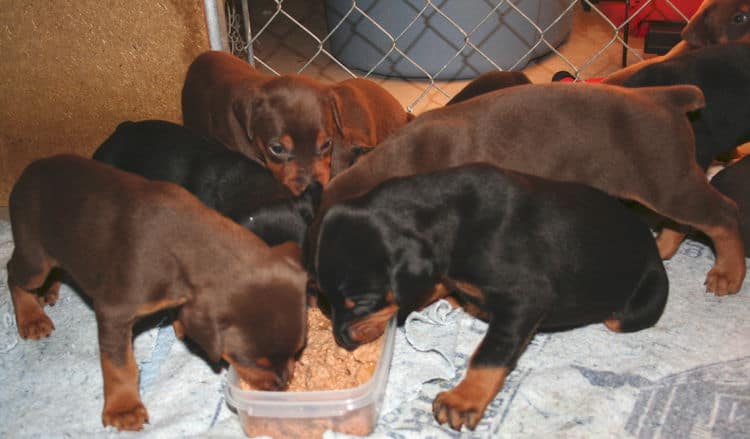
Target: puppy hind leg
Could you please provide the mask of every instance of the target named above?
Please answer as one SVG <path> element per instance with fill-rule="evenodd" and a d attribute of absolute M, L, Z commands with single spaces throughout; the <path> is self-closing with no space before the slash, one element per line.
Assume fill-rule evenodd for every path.
<path fill-rule="evenodd" d="M 32 290 L 42 287 L 51 269 L 51 263 L 43 256 L 31 258 L 24 254 L 19 245 L 15 248 L 11 258 L 7 265 L 8 273 L 8 281 L 16 319 L 17 328 L 20 336 L 25 339 L 37 339 L 48 337 L 54 329 L 54 325 L 43 309 L 44 300 Z"/>
<path fill-rule="evenodd" d="M 616 312 L 612 318 L 604 321 L 605 325 L 612 331 L 625 333 L 637 331 L 648 328 L 656 324 L 662 315 L 667 302 L 669 283 L 666 273 L 662 267 L 655 267 L 646 273 L 626 304 L 623 310 Z"/>
<path fill-rule="evenodd" d="M 742 285 L 746 272 L 744 249 L 739 226 L 739 213 L 735 204 L 707 183 L 705 177 L 696 166 L 696 171 L 669 190 L 669 197 L 655 202 L 648 202 L 654 200 L 638 200 L 656 210 L 661 214 L 682 224 L 690 226 L 704 233 L 712 240 L 716 253 L 715 264 L 708 274 L 705 283 L 708 290 L 718 295 L 737 293 Z"/>

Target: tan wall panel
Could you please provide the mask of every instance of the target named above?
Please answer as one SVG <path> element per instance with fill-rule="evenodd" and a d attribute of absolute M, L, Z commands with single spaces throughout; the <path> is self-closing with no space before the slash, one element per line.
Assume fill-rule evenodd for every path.
<path fill-rule="evenodd" d="M 89 156 L 121 121 L 154 118 L 180 122 L 180 91 L 187 67 L 195 56 L 209 47 L 201 0 L 130 0 L 126 1 L 62 0 L 0 0 L 0 205 L 7 205 L 7 198 L 13 183 L 26 165 L 37 158 L 67 152 Z"/>

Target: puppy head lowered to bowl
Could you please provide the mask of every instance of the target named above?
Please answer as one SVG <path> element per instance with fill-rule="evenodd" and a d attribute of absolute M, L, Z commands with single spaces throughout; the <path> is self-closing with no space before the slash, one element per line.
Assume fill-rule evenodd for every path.
<path fill-rule="evenodd" d="M 355 435 L 366 435 L 372 432 L 376 424 L 382 403 L 393 353 L 395 340 L 396 320 L 392 318 L 383 337 L 382 348 L 372 378 L 357 387 L 333 390 L 286 392 L 245 390 L 241 387 L 239 378 L 235 370 L 230 367 L 226 379 L 225 394 L 228 404 L 235 408 L 245 433 L 250 437 L 266 435 L 276 438 L 321 437 L 326 430 Z"/>

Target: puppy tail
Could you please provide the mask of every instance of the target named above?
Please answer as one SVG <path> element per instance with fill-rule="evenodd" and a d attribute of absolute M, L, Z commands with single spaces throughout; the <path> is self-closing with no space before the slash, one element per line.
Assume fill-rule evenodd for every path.
<path fill-rule="evenodd" d="M 638 89 L 634 89 L 650 98 L 660 104 L 669 107 L 674 108 L 682 113 L 687 113 L 695 111 L 705 106 L 705 98 L 701 89 L 693 85 L 673 85 L 671 86 L 645 87 Z"/>
<path fill-rule="evenodd" d="M 669 284 L 666 272 L 660 259 L 654 258 L 652 266 L 646 270 L 639 284 L 623 310 L 614 316 L 619 322 L 619 332 L 633 332 L 648 328 L 656 324 L 660 318 L 667 303 Z"/>

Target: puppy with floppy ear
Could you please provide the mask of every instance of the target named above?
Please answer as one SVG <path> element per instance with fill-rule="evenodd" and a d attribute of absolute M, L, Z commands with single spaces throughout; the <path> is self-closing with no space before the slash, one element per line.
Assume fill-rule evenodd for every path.
<path fill-rule="evenodd" d="M 716 251 L 716 261 L 706 278 L 706 289 L 720 295 L 738 292 L 747 273 L 736 205 L 708 184 L 704 173 L 695 160 L 695 141 L 692 128 L 686 114 L 702 107 L 705 99 L 699 88 L 691 85 L 638 88 L 615 87 L 596 84 L 554 84 L 520 85 L 484 94 L 460 103 L 425 112 L 390 137 L 348 170 L 338 175 L 324 190 L 317 218 L 336 203 L 365 193 L 389 178 L 417 174 L 475 162 L 484 162 L 507 169 L 556 180 L 587 184 L 618 197 L 636 201 L 677 222 L 701 230 L 712 239 Z M 572 108 L 576 106 L 588 108 L 589 112 L 559 112 L 560 108 Z M 308 238 L 315 238 L 319 222 L 316 218 L 308 232 Z M 668 249 L 670 244 L 659 236 L 659 249 Z M 592 111 L 598 115 L 593 120 L 589 116 Z M 307 256 L 314 246 L 308 245 Z"/>
<path fill-rule="evenodd" d="M 303 75 L 288 75 L 276 76 L 260 73 L 247 63 L 226 52 L 210 51 L 197 57 L 188 70 L 182 92 L 182 106 L 184 125 L 202 134 L 216 138 L 228 146 L 265 165 L 277 179 L 298 195 L 315 180 L 324 185 L 329 181 L 332 144 L 343 134 L 336 97 L 329 87 Z"/>
<path fill-rule="evenodd" d="M 750 42 L 750 0 L 705 0 L 682 31 L 681 36 L 682 40 L 675 45 L 667 54 L 650 58 L 617 71 L 608 76 L 602 81 L 606 84 L 620 85 L 637 71 L 651 64 L 667 60 L 683 54 L 695 49 L 733 41 L 739 41 Z"/>
<path fill-rule="evenodd" d="M 306 274 L 297 261 L 300 249 L 292 243 L 269 248 L 260 238 L 206 206 L 181 187 L 170 183 L 152 181 L 92 160 L 70 155 L 62 155 L 36 161 L 27 167 L 12 189 L 9 210 L 15 248 L 6 268 L 19 333 L 22 338 L 38 339 L 49 336 L 55 327 L 42 306 L 56 302 L 59 283 L 53 283 L 48 290 L 41 290 L 51 269 L 57 267 L 67 272 L 90 299 L 96 315 L 104 388 L 103 424 L 122 430 L 140 430 L 149 417 L 139 395 L 138 370 L 132 347 L 132 326 L 137 319 L 163 309 L 177 308 L 176 333 L 194 339 L 213 363 L 223 359 L 235 367 L 241 377 L 261 389 L 283 389 L 292 375 L 295 359 L 306 342 Z"/>
<path fill-rule="evenodd" d="M 258 235 L 269 245 L 277 245 L 291 240 L 301 246 L 308 226 L 312 220 L 322 189 L 320 183 L 314 182 L 301 194 L 295 197 L 287 187 L 273 177 L 269 170 L 238 152 L 229 150 L 220 142 L 200 135 L 187 128 L 170 122 L 157 120 L 148 120 L 136 122 L 122 122 L 115 131 L 93 154 L 94 159 L 150 179 L 172 182 L 185 188 L 199 198 L 203 203 L 244 226 Z"/>
<path fill-rule="evenodd" d="M 317 283 L 331 307 L 334 336 L 341 346 L 351 349 L 380 337 L 393 314 L 413 312 L 446 292 L 457 291 L 460 301 L 479 308 L 489 324 L 487 333 L 472 356 L 466 376 L 455 388 L 437 395 L 432 405 L 436 420 L 460 431 L 463 425 L 473 430 L 536 331 L 565 329 L 602 322 L 616 332 L 630 332 L 650 327 L 659 320 L 667 300 L 668 278 L 648 226 L 615 199 L 583 184 L 555 182 L 479 164 L 473 164 L 417 175 L 389 179 L 363 195 L 332 206 L 323 217 L 314 262 Z"/>
<path fill-rule="evenodd" d="M 690 49 L 700 48 L 735 41 L 741 41 L 750 42 L 750 0 L 706 0 L 684 28 L 680 37 L 689 45 Z"/>
<path fill-rule="evenodd" d="M 332 90 L 338 101 L 340 124 L 343 128 L 343 137 L 334 143 L 331 167 L 331 176 L 334 176 L 355 163 L 358 158 L 367 153 L 398 129 L 413 119 L 413 115 L 405 111 L 400 103 L 384 88 L 372 80 L 361 78 L 352 78 L 338 83 L 332 86 Z"/>

